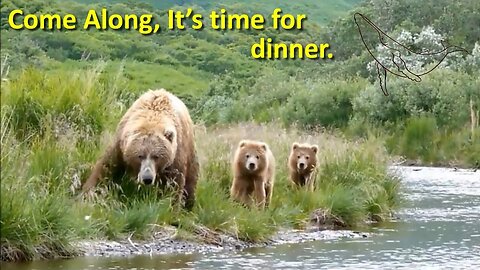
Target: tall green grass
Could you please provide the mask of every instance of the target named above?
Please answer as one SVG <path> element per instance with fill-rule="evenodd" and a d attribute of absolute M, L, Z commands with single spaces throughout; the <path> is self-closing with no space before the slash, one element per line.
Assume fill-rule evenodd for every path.
<path fill-rule="evenodd" d="M 466 126 L 461 129 L 454 130 L 450 130 L 439 127 L 434 117 L 425 115 L 424 116 L 412 117 L 407 120 L 405 126 L 392 133 L 386 140 L 388 149 L 394 154 L 402 156 L 409 160 L 416 160 L 422 164 L 430 165 L 459 166 L 463 167 L 478 166 L 480 159 L 480 144 L 479 127 L 472 137 L 471 128 Z"/>
<path fill-rule="evenodd" d="M 2 147 L 1 158 L 1 238 L 2 260 L 10 261 L 72 256 L 76 254 L 75 241 L 87 239 L 123 239 L 131 236 L 138 239 L 147 238 L 164 226 L 176 226 L 181 234 L 203 239 L 202 231 L 219 232 L 247 241 L 265 241 L 281 228 L 304 227 L 312 211 L 320 208 L 342 219 L 348 227 L 362 226 L 368 219 L 385 220 L 398 204 L 399 180 L 395 177 L 387 174 L 387 157 L 380 141 L 373 140 L 350 142 L 333 134 L 313 131 L 306 133 L 293 128 L 286 129 L 276 124 L 259 125 L 250 123 L 220 127 L 196 128 L 196 139 L 201 167 L 201 173 L 197 188 L 197 202 L 192 212 L 170 208 L 170 197 L 153 188 L 138 188 L 127 179 L 100 184 L 94 199 L 84 199 L 77 197 L 80 181 L 87 178 L 93 164 L 111 139 L 115 125 L 132 100 L 116 75 L 109 79 L 101 78 L 99 69 L 93 71 L 47 74 L 33 70 L 27 70 L 14 79 L 2 85 L 1 143 Z M 264 211 L 246 208 L 231 200 L 229 192 L 232 177 L 230 166 L 234 150 L 240 140 L 245 138 L 265 141 L 270 145 L 277 161 L 276 180 L 271 207 Z M 314 192 L 293 189 L 287 178 L 287 158 L 293 141 L 303 141 L 320 145 L 317 186 Z"/>

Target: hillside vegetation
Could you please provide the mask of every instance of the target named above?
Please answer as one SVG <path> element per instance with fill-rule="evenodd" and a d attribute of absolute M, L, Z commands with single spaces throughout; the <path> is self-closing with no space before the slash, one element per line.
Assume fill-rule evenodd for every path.
<path fill-rule="evenodd" d="M 100 59 L 112 61 L 107 64 L 116 67 L 122 60 L 125 64 L 123 77 L 132 83 L 128 87 L 133 91 L 142 91 L 146 88 L 167 87 L 176 94 L 183 96 L 188 95 L 199 97 L 208 89 L 208 84 L 215 76 L 234 73 L 236 78 L 251 80 L 261 70 L 271 68 L 265 63 L 250 60 L 250 45 L 259 40 L 258 36 L 268 35 L 278 41 L 291 41 L 295 40 L 313 42 L 317 39 L 321 28 L 314 22 L 308 26 L 306 31 L 297 31 L 285 32 L 273 31 L 270 26 L 264 31 L 259 32 L 245 31 L 217 31 L 207 28 L 200 31 L 189 29 L 185 31 L 173 31 L 163 30 L 156 35 L 142 36 L 135 31 L 72 31 L 66 32 L 50 31 L 18 31 L 8 30 L 7 20 L 10 10 L 21 8 L 30 13 L 42 13 L 55 11 L 61 14 L 72 13 L 80 20 L 79 25 L 83 22 L 88 10 L 93 8 L 99 10 L 105 6 L 111 13 L 126 14 L 152 14 L 161 25 L 166 25 L 167 19 L 166 1 L 155 1 L 162 9 L 155 8 L 143 2 L 86 4 L 77 2 L 7 0 L 1 2 L 2 42 L 2 57 L 8 56 L 8 64 L 12 70 L 21 70 L 29 64 L 47 70 L 77 70 Z M 282 69 L 297 69 L 297 64 L 286 61 L 277 65 Z M 196 7 L 196 12 L 206 14 L 212 9 L 207 5 Z M 245 12 L 241 5 L 233 7 L 231 11 Z M 109 68 L 106 70 L 119 70 L 116 68 Z M 180 10 L 186 8 L 176 6 Z"/>
<path fill-rule="evenodd" d="M 276 8 L 280 8 L 285 12 L 291 13 L 308 14 L 308 20 L 314 22 L 321 24 L 327 23 L 339 17 L 356 5 L 362 0 L 326 0 L 322 1 L 308 0 L 298 2 L 285 0 L 269 0 L 259 1 L 249 0 L 241 1 L 227 0 L 214 2 L 206 0 L 177 0 L 163 1 L 145 0 L 141 1 L 160 9 L 168 9 L 175 5 L 182 6 L 199 6 L 207 10 L 215 10 L 226 6 L 229 10 L 250 13 L 258 13 L 268 15 Z M 105 0 L 106 3 L 123 3 L 126 1 L 118 0 Z M 89 0 L 90 3 L 97 3 L 100 1 L 95 1 Z"/>

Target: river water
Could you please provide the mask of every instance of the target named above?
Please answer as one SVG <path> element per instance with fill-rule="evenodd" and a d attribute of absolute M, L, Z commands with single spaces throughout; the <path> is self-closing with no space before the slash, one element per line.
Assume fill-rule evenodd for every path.
<path fill-rule="evenodd" d="M 403 176 L 404 190 L 406 201 L 398 214 L 399 220 L 372 229 L 373 236 L 359 239 L 340 239 L 310 242 L 299 244 L 289 244 L 263 248 L 254 248 L 236 252 L 222 252 L 194 255 L 148 256 L 139 256 L 127 258 L 111 258 L 89 257 L 66 260 L 35 262 L 27 264 L 2 264 L 2 269 L 30 270 L 67 269 L 191 269 L 338 269 L 480 269 L 480 172 L 437 168 L 413 167 L 398 167 L 392 168 Z"/>

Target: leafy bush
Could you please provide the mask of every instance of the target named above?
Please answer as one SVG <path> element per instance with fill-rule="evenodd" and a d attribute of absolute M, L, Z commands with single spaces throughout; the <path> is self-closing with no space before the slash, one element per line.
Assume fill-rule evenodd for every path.
<path fill-rule="evenodd" d="M 291 98 L 287 102 L 282 111 L 282 120 L 286 123 L 298 122 L 301 126 L 310 127 L 320 126 L 329 127 L 345 127 L 352 115 L 353 108 L 351 101 L 356 94 L 364 87 L 366 81 L 360 80 L 340 81 L 327 82 L 323 81 L 311 82 L 304 88 L 292 94 Z"/>
<path fill-rule="evenodd" d="M 386 98 L 380 90 L 378 85 L 372 85 L 366 88 L 355 97 L 353 103 L 353 109 L 355 116 L 374 123 L 401 122 L 413 116 L 419 116 L 428 113 L 432 115 L 441 127 L 449 129 L 460 128 L 469 121 L 469 100 L 470 96 L 478 105 L 480 93 L 478 90 L 480 86 L 478 80 L 464 73 L 447 70 L 439 70 L 433 72 L 421 82 L 417 83 L 407 80 L 391 78 L 388 83 L 389 96 Z M 449 78 L 447 81 L 442 78 Z"/>

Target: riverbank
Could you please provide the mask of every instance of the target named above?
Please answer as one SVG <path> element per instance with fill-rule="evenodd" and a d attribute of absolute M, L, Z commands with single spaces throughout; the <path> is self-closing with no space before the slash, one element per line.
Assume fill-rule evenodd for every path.
<path fill-rule="evenodd" d="M 406 159 L 398 157 L 392 162 L 392 166 L 416 167 L 437 168 L 441 168 L 450 169 L 454 171 L 461 169 L 474 171 L 480 170 L 480 163 L 474 164 L 467 164 L 457 161 L 451 161 L 428 163 L 424 162 L 421 160 Z"/>
<path fill-rule="evenodd" d="M 118 257 L 141 255 L 148 255 L 152 256 L 159 255 L 186 254 L 204 254 L 213 252 L 230 251 L 239 251 L 247 248 L 258 247 L 266 247 L 287 244 L 296 244 L 321 240 L 329 240 L 345 238 L 364 238 L 369 237 L 370 233 L 345 230 L 317 230 L 313 231 L 299 230 L 283 230 L 279 232 L 267 241 L 258 243 L 243 241 L 228 235 L 220 234 L 216 235 L 218 241 L 216 244 L 204 242 L 205 239 L 180 239 L 176 236 L 178 232 L 176 228 L 172 227 L 167 227 L 154 234 L 150 240 L 146 241 L 133 241 L 130 239 L 126 239 L 115 241 L 104 240 L 84 241 L 75 244 L 79 251 L 81 256 L 95 256 Z"/>

